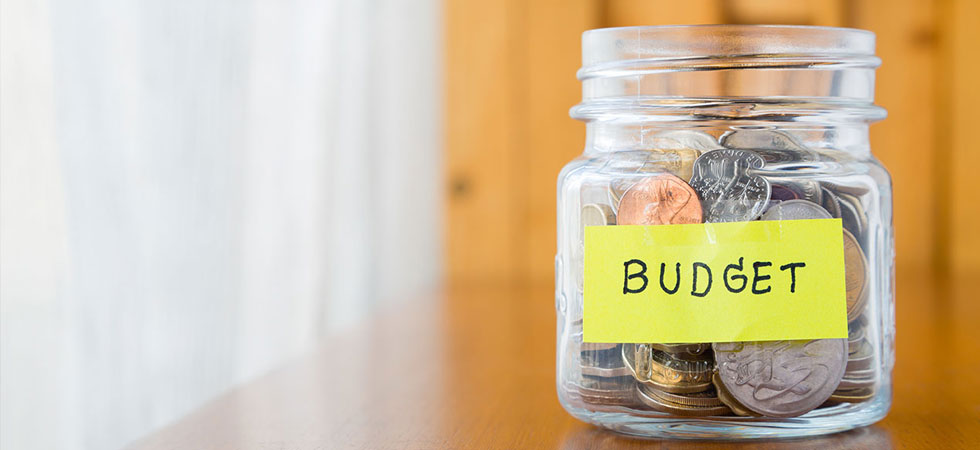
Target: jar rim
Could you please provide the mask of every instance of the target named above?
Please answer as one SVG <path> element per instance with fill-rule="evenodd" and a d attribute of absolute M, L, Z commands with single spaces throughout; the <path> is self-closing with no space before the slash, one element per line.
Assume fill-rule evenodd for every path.
<path fill-rule="evenodd" d="M 822 58 L 875 57 L 875 34 L 870 31 L 852 28 L 794 25 L 726 25 L 669 25 L 602 28 L 585 31 L 582 36 L 583 68 L 616 61 L 772 55 L 812 56 Z"/>

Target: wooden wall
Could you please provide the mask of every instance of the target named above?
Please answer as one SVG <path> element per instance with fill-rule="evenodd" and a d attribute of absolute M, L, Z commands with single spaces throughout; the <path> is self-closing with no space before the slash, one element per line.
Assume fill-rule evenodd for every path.
<path fill-rule="evenodd" d="M 877 73 L 876 102 L 888 110 L 889 118 L 872 126 L 872 149 L 891 171 L 894 184 L 898 269 L 980 272 L 980 234 L 973 232 L 979 217 L 980 151 L 972 148 L 971 125 L 980 115 L 980 58 L 976 47 L 980 42 L 980 3 L 968 0 L 929 1 L 903 0 L 823 0 L 801 1 L 759 0 L 730 1 L 720 0 L 506 0 L 495 2 L 447 0 L 446 127 L 447 277 L 453 283 L 552 283 L 555 246 L 555 183 L 559 169 L 582 151 L 585 125 L 568 117 L 568 109 L 580 100 L 580 86 L 574 75 L 580 64 L 580 35 L 586 29 L 617 26 L 713 23 L 772 23 L 858 27 L 878 34 L 878 54 L 885 62 Z"/>

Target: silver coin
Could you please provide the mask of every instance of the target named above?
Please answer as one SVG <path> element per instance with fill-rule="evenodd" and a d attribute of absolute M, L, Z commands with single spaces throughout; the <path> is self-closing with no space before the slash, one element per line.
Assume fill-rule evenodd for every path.
<path fill-rule="evenodd" d="M 606 369 L 617 369 L 625 367 L 621 356 L 622 351 L 618 344 L 610 349 L 596 350 L 587 350 L 583 348 L 580 355 L 580 364 L 583 369 L 584 374 L 585 368 Z M 626 371 L 625 375 L 631 374 Z M 599 375 L 602 376 L 610 376 L 608 375 Z"/>
<path fill-rule="evenodd" d="M 841 217 L 844 227 L 854 235 L 860 242 L 864 233 L 868 226 L 868 219 L 862 204 L 858 198 L 852 195 L 841 192 L 837 194 L 841 210 Z"/>
<path fill-rule="evenodd" d="M 722 146 L 728 148 L 753 150 L 760 154 L 767 163 L 774 164 L 786 162 L 812 161 L 816 159 L 816 154 L 810 150 L 796 138 L 790 134 L 782 131 L 762 129 L 743 129 L 728 132 L 721 136 L 720 142 Z"/>
<path fill-rule="evenodd" d="M 858 320 L 854 320 L 849 326 L 849 334 L 848 338 L 849 346 L 854 346 L 850 348 L 849 353 L 854 353 L 859 348 L 862 341 L 864 341 L 867 327 Z"/>
<path fill-rule="evenodd" d="M 629 175 L 646 173 L 658 171 L 656 167 L 648 164 L 654 152 L 646 150 L 631 150 L 629 151 L 619 151 L 613 152 L 607 156 L 604 163 L 598 170 L 598 173 L 618 175 Z"/>
<path fill-rule="evenodd" d="M 780 202 L 770 206 L 760 220 L 792 220 L 815 219 L 831 219 L 831 216 L 824 208 L 817 204 L 806 200 L 790 200 Z"/>
<path fill-rule="evenodd" d="M 774 417 L 792 417 L 801 415 L 823 404 L 833 393 L 842 379 L 847 358 L 847 339 L 821 339 L 809 341 L 779 341 L 724 343 L 713 344 L 720 379 L 731 395 L 748 409 L 763 415 Z"/>
<path fill-rule="evenodd" d="M 827 182 L 822 183 L 827 187 L 836 192 L 848 194 L 860 197 L 867 194 L 871 191 L 867 186 L 857 185 L 842 184 Z"/>
<path fill-rule="evenodd" d="M 821 188 L 819 183 L 811 180 L 794 180 L 791 185 L 802 194 L 802 199 L 808 200 L 817 204 L 821 204 L 823 195 Z"/>
<path fill-rule="evenodd" d="M 769 203 L 771 188 L 769 183 L 764 177 L 752 174 L 750 170 L 763 168 L 764 160 L 757 154 L 748 150 L 722 149 L 704 153 L 695 162 L 690 184 L 701 198 L 705 222 L 728 222 L 749 221 L 759 217 Z"/>
<path fill-rule="evenodd" d="M 874 362 L 874 354 L 867 354 L 865 355 L 857 355 L 849 357 L 849 359 L 845 371 L 845 377 L 850 377 L 857 371 L 872 369 L 871 368 Z"/>
<path fill-rule="evenodd" d="M 843 390 L 866 388 L 875 386 L 877 382 L 876 378 L 870 377 L 853 378 L 849 376 L 845 376 L 839 383 L 839 388 Z"/>
<path fill-rule="evenodd" d="M 821 186 L 822 195 L 820 204 L 830 213 L 833 218 L 840 218 L 841 216 L 840 201 L 833 192 L 825 187 Z"/>
<path fill-rule="evenodd" d="M 709 134 L 703 132 L 691 130 L 671 130 L 660 132 L 650 137 L 648 142 L 644 142 L 644 145 L 656 149 L 669 149 L 673 150 L 686 149 L 692 149 L 704 152 L 723 148 L 714 137 Z"/>
<path fill-rule="evenodd" d="M 772 191 L 771 194 L 771 201 L 783 201 L 795 199 L 801 199 L 808 200 L 815 203 L 820 204 L 823 196 L 818 182 L 807 180 L 777 179 L 771 180 Z"/>
<path fill-rule="evenodd" d="M 583 227 L 588 226 L 601 226 L 612 225 L 616 223 L 616 217 L 611 206 L 605 204 L 591 203 L 583 206 L 581 212 L 581 222 Z"/>

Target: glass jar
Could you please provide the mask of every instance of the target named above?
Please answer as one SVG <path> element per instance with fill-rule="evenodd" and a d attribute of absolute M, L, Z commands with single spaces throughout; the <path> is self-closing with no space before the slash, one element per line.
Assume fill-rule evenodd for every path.
<path fill-rule="evenodd" d="M 708 25 L 596 29 L 583 33 L 583 102 L 571 109 L 572 117 L 586 122 L 587 138 L 583 154 L 564 167 L 558 179 L 558 250 L 556 258 L 557 386 L 561 405 L 577 419 L 628 434 L 658 437 L 717 438 L 763 438 L 819 435 L 867 425 L 884 418 L 890 404 L 894 325 L 892 200 L 889 174 L 869 151 L 868 124 L 884 118 L 885 110 L 873 104 L 874 70 L 881 62 L 874 54 L 875 34 L 862 30 L 824 27 Z M 587 267 L 599 252 L 683 252 L 672 248 L 685 228 L 702 244 L 689 250 L 720 258 L 736 247 L 748 252 L 826 251 L 807 264 L 827 266 L 827 276 L 813 281 L 802 267 L 795 288 L 812 290 L 808 302 L 798 301 L 785 269 L 738 260 L 739 276 L 710 260 L 700 267 L 666 261 L 624 261 L 604 272 Z M 810 233 L 786 226 L 791 220 L 837 227 L 832 245 L 746 243 L 743 233 Z M 762 301 L 791 316 L 793 307 L 827 306 L 812 319 L 838 331 L 813 335 L 800 319 L 749 323 L 773 311 L 758 309 Z M 703 336 L 660 342 L 610 336 L 682 336 L 694 329 L 711 331 Z M 617 303 L 642 288 L 648 293 L 635 315 Z M 702 297 L 696 276 L 715 266 L 713 294 Z M 753 337 L 717 342 L 717 329 L 735 330 L 731 336 Z M 609 232 L 624 233 L 649 233 L 609 241 Z M 607 306 L 624 315 L 595 319 Z M 721 303 L 731 299 L 724 311 L 697 308 Z M 668 311 L 677 304 L 703 313 Z M 758 294 L 749 299 L 744 296 L 746 283 Z M 619 277 L 600 288 L 602 276 Z M 605 334 L 606 338 L 589 339 L 590 333 Z"/>

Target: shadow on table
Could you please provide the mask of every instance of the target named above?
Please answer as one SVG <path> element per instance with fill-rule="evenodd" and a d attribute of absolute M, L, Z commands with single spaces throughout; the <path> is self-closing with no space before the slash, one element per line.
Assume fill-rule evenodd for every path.
<path fill-rule="evenodd" d="M 660 448 L 683 449 L 725 448 L 768 449 L 826 449 L 831 448 L 854 449 L 888 449 L 893 448 L 890 434 L 885 430 L 875 425 L 826 436 L 800 439 L 782 440 L 747 441 L 738 443 L 723 442 L 643 439 L 630 437 L 592 426 L 583 426 L 570 430 L 561 444 L 562 450 L 583 449 L 605 449 L 609 448 L 638 449 Z"/>

